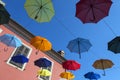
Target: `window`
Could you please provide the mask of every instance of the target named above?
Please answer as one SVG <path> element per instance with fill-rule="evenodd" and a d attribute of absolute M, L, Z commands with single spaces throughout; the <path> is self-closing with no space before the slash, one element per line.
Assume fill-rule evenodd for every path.
<path fill-rule="evenodd" d="M 21 63 L 17 63 L 11 60 L 11 57 L 16 56 L 14 55 L 22 54 L 28 58 L 29 58 L 30 54 L 32 49 L 26 45 L 24 43 L 22 46 L 15 49 L 12 54 L 7 63 L 12 66 L 17 68 L 23 71 L 25 67 L 26 63 L 22 64 Z"/>
<path fill-rule="evenodd" d="M 50 78 L 52 77 L 50 76 L 39 76 L 40 80 L 52 80 Z M 42 69 L 46 69 L 50 71 L 52 74 L 52 69 L 53 63 L 52 61 L 52 65 L 48 67 L 42 67 Z"/>

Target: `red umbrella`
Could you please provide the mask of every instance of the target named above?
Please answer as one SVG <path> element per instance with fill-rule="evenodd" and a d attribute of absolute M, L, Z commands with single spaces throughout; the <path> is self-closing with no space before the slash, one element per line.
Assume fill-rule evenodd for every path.
<path fill-rule="evenodd" d="M 96 23 L 103 18 L 107 16 L 108 16 L 109 12 L 112 2 L 111 0 L 80 0 L 76 5 L 76 17 L 77 17 L 84 23 Z"/>
<path fill-rule="evenodd" d="M 66 69 L 69 70 L 75 70 L 80 69 L 80 64 L 77 62 L 73 60 L 68 60 L 62 63 L 63 69 L 64 67 L 66 71 Z"/>

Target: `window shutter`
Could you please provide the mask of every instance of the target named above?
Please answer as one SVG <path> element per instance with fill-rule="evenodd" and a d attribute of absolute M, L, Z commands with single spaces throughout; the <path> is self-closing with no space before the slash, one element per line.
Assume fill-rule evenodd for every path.
<path fill-rule="evenodd" d="M 48 76 L 40 76 L 41 79 L 45 80 L 49 80 L 50 77 Z M 42 69 L 46 69 L 50 71 L 51 71 L 51 68 L 52 66 L 48 67 L 42 67 Z"/>
<path fill-rule="evenodd" d="M 23 45 L 19 47 L 18 47 L 14 53 L 13 56 L 20 54 L 22 54 L 27 57 L 29 53 L 30 49 L 27 47 Z M 11 61 L 8 63 L 14 64 L 12 65 L 16 66 L 20 68 L 24 68 L 23 67 L 24 64 L 13 62 L 15 61 L 10 60 Z"/>

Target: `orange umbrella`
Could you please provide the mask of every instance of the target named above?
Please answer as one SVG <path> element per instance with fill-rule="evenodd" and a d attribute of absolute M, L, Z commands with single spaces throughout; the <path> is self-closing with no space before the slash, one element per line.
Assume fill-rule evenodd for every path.
<path fill-rule="evenodd" d="M 61 78 L 66 78 L 64 79 L 70 80 L 74 78 L 75 76 L 70 72 L 62 72 L 60 75 Z"/>
<path fill-rule="evenodd" d="M 45 38 L 39 36 L 35 36 L 37 37 L 32 38 L 30 42 L 30 44 L 34 46 L 39 52 L 39 50 L 42 51 L 47 51 L 51 50 L 52 46 L 52 44 Z"/>

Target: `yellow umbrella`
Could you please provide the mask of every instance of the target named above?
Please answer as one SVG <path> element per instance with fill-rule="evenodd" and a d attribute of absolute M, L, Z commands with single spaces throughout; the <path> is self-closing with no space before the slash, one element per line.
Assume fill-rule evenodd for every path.
<path fill-rule="evenodd" d="M 61 78 L 64 78 L 68 80 L 73 79 L 75 76 L 70 72 L 62 72 L 60 75 Z"/>
<path fill-rule="evenodd" d="M 47 51 L 51 50 L 52 46 L 52 44 L 45 38 L 39 36 L 35 36 L 37 37 L 32 38 L 30 42 L 30 44 L 34 46 L 39 52 L 39 50 L 43 51 Z"/>
<path fill-rule="evenodd" d="M 51 74 L 51 72 L 49 70 L 45 69 L 40 69 L 42 70 L 38 70 L 37 75 L 40 76 L 50 76 Z"/>

